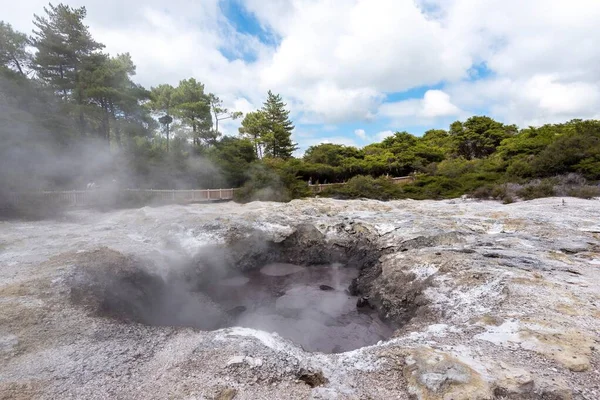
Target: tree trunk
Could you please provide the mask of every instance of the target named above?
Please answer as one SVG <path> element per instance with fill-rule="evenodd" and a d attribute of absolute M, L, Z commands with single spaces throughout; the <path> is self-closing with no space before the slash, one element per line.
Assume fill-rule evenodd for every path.
<path fill-rule="evenodd" d="M 110 100 L 109 103 L 110 110 L 112 118 L 113 118 L 115 130 L 115 139 L 117 143 L 118 146 L 120 146 L 121 142 L 120 128 L 118 123 L 117 122 L 116 114 L 114 104 L 112 100 Z"/>
<path fill-rule="evenodd" d="M 218 134 L 218 132 L 219 127 L 218 126 L 219 122 L 218 115 L 215 111 L 214 115 L 215 117 L 215 130 Z"/>
<path fill-rule="evenodd" d="M 18 60 L 13 55 L 13 59 L 16 65 L 18 70 L 21 75 L 25 75 Z"/>
<path fill-rule="evenodd" d="M 77 68 L 74 69 L 75 74 L 75 78 L 77 95 L 77 100 L 79 111 L 79 118 L 80 132 L 82 136 L 85 135 L 85 130 L 86 126 L 83 108 L 83 91 L 80 84 L 79 80 L 79 76 Z M 110 143 L 110 138 L 108 135 L 108 140 Z"/>
<path fill-rule="evenodd" d="M 62 82 L 64 80 L 64 76 L 63 65 L 61 64 L 60 63 L 59 68 L 61 78 L 61 85 L 64 85 L 64 82 Z M 64 100 L 68 99 L 67 98 L 67 93 L 65 88 L 63 86 L 62 93 L 63 91 Z"/>
<path fill-rule="evenodd" d="M 101 107 L 103 112 L 102 123 L 102 128 L 104 137 L 109 141 L 110 137 L 110 130 L 109 115 L 109 111 L 107 102 L 103 99 L 102 99 L 100 103 L 101 103 Z"/>
<path fill-rule="evenodd" d="M 200 141 L 198 137 L 197 136 L 196 129 L 197 131 L 196 126 L 195 119 L 191 117 L 192 123 L 193 137 L 193 141 L 194 145 L 200 145 Z"/>

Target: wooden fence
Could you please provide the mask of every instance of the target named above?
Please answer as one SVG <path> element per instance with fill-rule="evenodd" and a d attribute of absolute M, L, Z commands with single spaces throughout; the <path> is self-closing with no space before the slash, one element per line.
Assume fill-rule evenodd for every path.
<path fill-rule="evenodd" d="M 188 203 L 210 201 L 233 200 L 236 189 L 205 189 L 183 190 L 130 189 L 107 191 L 99 189 L 67 191 L 49 191 L 18 193 L 9 193 L 9 201 L 13 204 L 34 203 L 38 204 L 49 203 L 57 204 L 70 207 L 94 205 L 122 197 L 122 195 L 133 195 L 138 194 L 143 198 L 161 203 Z"/>
<path fill-rule="evenodd" d="M 313 191 L 315 193 L 320 193 L 328 188 L 347 184 L 344 182 L 342 183 L 317 184 L 309 185 L 309 186 Z M 415 181 L 415 176 L 410 176 L 398 177 L 390 178 L 397 184 L 407 184 Z"/>
<path fill-rule="evenodd" d="M 139 190 L 129 189 L 130 192 L 139 192 L 150 195 L 154 199 L 164 202 L 181 202 L 186 203 L 206 201 L 233 200 L 236 189 L 232 188 L 230 189 L 204 189 L 182 190 Z"/>
<path fill-rule="evenodd" d="M 142 199 L 163 203 L 188 203 L 212 201 L 233 200 L 236 188 L 228 189 L 209 189 L 175 190 L 133 189 L 116 190 L 110 191 L 99 189 L 68 191 L 46 191 L 22 193 L 9 193 L 9 201 L 13 204 L 17 205 L 29 202 L 39 204 L 50 203 L 72 207 L 97 205 L 111 200 L 115 200 L 125 195 L 132 195 L 139 194 Z M 331 183 L 308 185 L 316 193 L 320 193 L 329 187 L 342 185 L 346 183 Z M 415 176 L 390 178 L 398 184 L 405 184 L 415 181 Z"/>

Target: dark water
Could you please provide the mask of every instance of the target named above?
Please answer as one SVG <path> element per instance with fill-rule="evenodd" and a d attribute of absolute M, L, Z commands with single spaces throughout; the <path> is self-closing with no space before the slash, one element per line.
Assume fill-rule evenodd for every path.
<path fill-rule="evenodd" d="M 357 297 L 349 295 L 347 289 L 359 271 L 338 265 L 305 267 L 289 264 L 272 264 L 255 271 L 223 280 L 210 289 L 210 295 L 228 310 L 233 320 L 232 326 L 241 326 L 275 332 L 302 346 L 305 350 L 332 353 L 343 352 L 374 344 L 391 336 L 392 329 L 380 320 L 376 312 L 368 308 L 359 311 L 356 307 Z"/>

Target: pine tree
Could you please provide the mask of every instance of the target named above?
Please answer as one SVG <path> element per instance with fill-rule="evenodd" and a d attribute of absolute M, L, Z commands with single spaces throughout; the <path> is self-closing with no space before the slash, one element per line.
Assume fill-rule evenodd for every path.
<path fill-rule="evenodd" d="M 157 87 L 152 87 L 151 90 L 150 101 L 147 105 L 153 113 L 158 116 L 159 115 L 158 121 L 162 124 L 166 133 L 167 143 L 167 153 L 169 150 L 170 130 L 170 126 L 174 119 L 173 118 L 172 114 L 174 106 L 173 96 L 175 92 L 175 88 L 168 84 L 162 84 Z"/>
<path fill-rule="evenodd" d="M 28 41 L 26 35 L 20 32 L 14 30 L 10 24 L 0 21 L 0 66 L 15 70 L 21 75 L 25 76 L 25 68 L 30 64 L 31 56 L 27 49 Z"/>
<path fill-rule="evenodd" d="M 67 98 L 78 87 L 78 75 L 86 58 L 105 46 L 93 40 L 87 26 L 82 22 L 86 15 L 85 7 L 75 9 L 62 4 L 55 6 L 49 3 L 49 7 L 44 8 L 46 16 L 34 15 L 34 24 L 37 28 L 31 39 L 31 43 L 37 50 L 34 59 L 34 67 L 39 78 L 44 81 Z"/>
<path fill-rule="evenodd" d="M 33 65 L 38 77 L 58 93 L 62 95 L 63 99 L 75 103 L 77 107 L 81 134 L 85 134 L 85 121 L 84 114 L 85 94 L 81 79 L 81 73 L 84 68 L 89 68 L 89 64 L 101 59 L 97 51 L 105 46 L 92 39 L 88 27 L 82 22 L 86 16 L 86 7 L 74 8 L 61 4 L 55 6 L 51 4 L 44 8 L 46 16 L 34 15 L 34 24 L 37 29 L 32 32 L 31 43 L 36 49 Z"/>
<path fill-rule="evenodd" d="M 112 58 L 102 54 L 91 57 L 82 70 L 79 82 L 85 88 L 83 92 L 86 100 L 86 104 L 98 106 L 100 114 L 100 133 L 108 142 L 113 136 L 114 142 L 117 146 L 121 142 L 119 120 L 127 117 L 129 111 L 138 107 L 138 102 L 142 97 L 138 87 L 131 79 L 135 72 L 135 66 L 129 54 L 125 53 Z"/>
<path fill-rule="evenodd" d="M 247 113 L 241 123 L 241 127 L 238 129 L 241 136 L 250 140 L 253 145 L 256 158 L 262 160 L 265 135 L 267 127 L 266 119 L 264 113 L 259 110 L 258 111 Z"/>
<path fill-rule="evenodd" d="M 266 123 L 266 128 L 265 133 L 262 139 L 265 146 L 265 154 L 273 157 L 286 159 L 291 157 L 294 151 L 298 148 L 296 143 L 291 140 L 291 134 L 294 128 L 293 124 L 289 118 L 289 111 L 285 109 L 286 105 L 282 100 L 281 95 L 274 95 L 269 89 L 267 101 L 265 102 L 261 111 L 265 115 Z"/>
<path fill-rule="evenodd" d="M 192 78 L 181 81 L 173 94 L 174 112 L 175 116 L 179 117 L 183 123 L 192 128 L 192 140 L 195 146 L 201 146 L 203 141 L 207 144 L 213 144 L 220 134 L 212 129 L 213 124 L 212 121 L 210 97 L 204 92 L 204 85 Z"/>

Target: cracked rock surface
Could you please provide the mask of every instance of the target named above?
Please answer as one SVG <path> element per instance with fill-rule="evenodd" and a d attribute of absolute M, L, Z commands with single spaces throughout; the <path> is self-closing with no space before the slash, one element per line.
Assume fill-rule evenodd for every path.
<path fill-rule="evenodd" d="M 54 220 L 0 222 L 0 399 L 113 399 L 167 399 L 561 399 L 596 400 L 600 393 L 600 200 L 549 198 L 506 205 L 485 201 L 345 201 L 313 199 L 280 203 L 181 205 L 104 212 L 74 210 Z M 272 261 L 306 264 L 343 261 L 364 267 L 350 289 L 397 328 L 389 340 L 341 354 L 311 353 L 274 333 L 238 327 L 210 331 L 182 326 L 169 326 L 169 315 L 159 320 L 148 319 L 134 301 L 122 307 L 126 314 L 113 314 L 122 299 L 104 276 L 117 277 L 129 297 L 151 303 L 158 288 L 150 277 L 186 276 L 198 265 L 206 266 L 199 274 L 220 274 L 217 259 L 242 270 Z M 207 314 L 221 312 L 210 299 L 194 298 Z M 147 274 L 140 274 L 139 264 L 144 264 Z"/>

